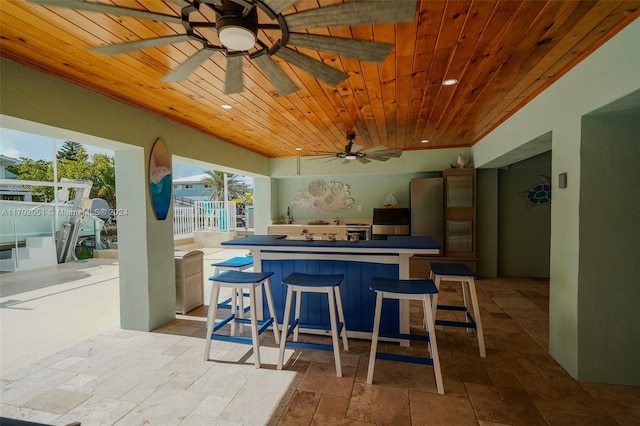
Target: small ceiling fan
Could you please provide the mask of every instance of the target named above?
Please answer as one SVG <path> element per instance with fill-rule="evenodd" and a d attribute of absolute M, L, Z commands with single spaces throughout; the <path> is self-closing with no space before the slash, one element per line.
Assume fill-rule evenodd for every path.
<path fill-rule="evenodd" d="M 328 158 L 332 160 L 336 158 L 345 160 L 344 163 L 348 163 L 353 160 L 356 160 L 364 164 L 371 162 L 371 160 L 380 161 L 386 161 L 390 158 L 396 158 L 401 156 L 402 151 L 398 149 L 390 149 L 385 146 L 381 145 L 362 150 L 363 147 L 353 142 L 355 139 L 355 131 L 349 131 L 346 136 L 348 142 L 345 146 L 344 151 L 331 155 L 319 157 L 317 158 Z"/>
<path fill-rule="evenodd" d="M 225 79 L 225 95 L 243 92 L 243 55 L 255 63 L 283 97 L 298 90 L 298 86 L 278 65 L 271 57 L 274 56 L 302 70 L 332 86 L 336 86 L 347 78 L 347 74 L 292 48 L 296 46 L 326 52 L 370 62 L 381 63 L 393 49 L 393 44 L 313 34 L 303 31 L 312 28 L 335 27 L 384 23 L 411 22 L 415 18 L 417 0 L 353 1 L 283 15 L 282 12 L 304 0 L 165 0 L 181 7 L 180 16 L 81 0 L 26 0 L 31 3 L 47 6 L 59 7 L 180 24 L 184 33 L 95 47 L 90 50 L 104 54 L 113 55 L 189 41 L 195 41 L 202 45 L 201 49 L 162 78 L 166 82 L 176 82 L 184 80 L 212 55 L 219 52 L 227 57 L 227 66 Z"/>

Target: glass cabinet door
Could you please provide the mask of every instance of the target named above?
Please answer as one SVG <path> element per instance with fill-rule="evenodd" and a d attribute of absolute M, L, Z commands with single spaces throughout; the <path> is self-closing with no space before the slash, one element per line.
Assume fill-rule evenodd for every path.
<path fill-rule="evenodd" d="M 453 252 L 473 252 L 473 222 L 470 220 L 447 220 L 447 250 Z"/>
<path fill-rule="evenodd" d="M 447 176 L 447 208 L 466 208 L 473 207 L 473 176 L 469 175 L 463 175 L 459 176 Z"/>

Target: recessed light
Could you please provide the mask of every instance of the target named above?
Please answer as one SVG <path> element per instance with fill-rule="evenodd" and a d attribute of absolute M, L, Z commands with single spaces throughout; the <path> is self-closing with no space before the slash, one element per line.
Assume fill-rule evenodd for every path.
<path fill-rule="evenodd" d="M 298 147 L 299 148 L 295 148 L 295 150 L 300 151 L 304 150 L 303 149 Z"/>
<path fill-rule="evenodd" d="M 427 139 L 422 139 L 424 140 L 419 141 L 424 144 L 424 143 L 428 143 L 430 141 Z"/>
<path fill-rule="evenodd" d="M 443 85 L 448 86 L 454 85 L 458 83 L 458 80 L 456 79 L 447 79 L 442 82 Z"/>
<path fill-rule="evenodd" d="M 224 109 L 228 109 L 227 110 L 234 108 L 232 106 L 227 104 L 224 104 L 220 106 Z"/>

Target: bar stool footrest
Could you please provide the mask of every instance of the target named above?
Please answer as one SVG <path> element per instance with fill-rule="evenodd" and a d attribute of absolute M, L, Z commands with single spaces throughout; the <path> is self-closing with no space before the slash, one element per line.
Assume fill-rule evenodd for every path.
<path fill-rule="evenodd" d="M 459 311 L 464 312 L 468 311 L 467 307 L 463 306 L 447 305 L 437 305 L 437 309 L 443 310 L 454 311 Z"/>
<path fill-rule="evenodd" d="M 391 339 L 396 340 L 396 339 L 403 340 L 408 340 L 421 341 L 430 342 L 428 334 L 425 335 L 397 333 L 392 335 L 388 334 L 379 334 L 379 338 Z"/>
<path fill-rule="evenodd" d="M 417 364 L 429 365 L 433 366 L 433 358 L 428 358 L 412 356 L 386 353 L 376 352 L 376 359 L 380 359 L 384 360 L 393 361 L 405 362 Z"/>
<path fill-rule="evenodd" d="M 219 322 L 215 323 L 214 322 L 213 333 L 214 333 L 218 330 L 223 327 L 235 318 L 235 314 L 230 314 Z"/>
<path fill-rule="evenodd" d="M 231 304 L 232 300 L 232 296 L 218 303 L 217 306 L 218 309 L 233 309 L 233 307 Z M 250 311 L 250 306 L 246 306 L 244 309 L 244 313 L 246 313 Z M 243 293 L 243 297 L 250 297 L 250 293 Z"/>
<path fill-rule="evenodd" d="M 294 329 L 298 326 L 301 328 L 316 330 L 332 331 L 330 326 L 306 323 L 301 323 L 298 318 L 292 325 L 290 325 L 287 331 L 287 338 L 293 333 Z M 345 323 L 339 322 L 337 323 L 338 331 L 338 335 L 341 335 Z"/>
<path fill-rule="evenodd" d="M 228 298 L 218 303 L 217 306 L 220 309 L 232 309 L 231 303 L 232 299 L 233 298 Z"/>
<path fill-rule="evenodd" d="M 476 323 L 474 321 L 464 322 L 457 321 L 441 320 L 436 320 L 434 325 L 448 326 L 452 327 L 467 328 L 477 329 Z"/>
<path fill-rule="evenodd" d="M 211 340 L 214 340 L 230 342 L 242 344 L 252 345 L 254 340 L 250 337 L 239 336 L 219 335 L 215 335 L 215 334 L 211 336 Z"/>
<path fill-rule="evenodd" d="M 285 343 L 285 347 L 292 348 L 304 349 L 313 350 L 320 350 L 332 352 L 334 351 L 333 345 L 307 342 L 300 342 L 288 341 Z"/>
<path fill-rule="evenodd" d="M 230 314 L 214 326 L 213 331 L 214 333 L 235 318 L 235 321 L 240 324 L 251 325 L 251 320 L 243 318 L 236 318 L 234 314 Z M 258 336 L 273 323 L 273 318 L 269 318 L 262 321 L 258 321 Z M 218 337 L 235 337 L 233 336 L 228 336 L 218 335 L 212 334 L 211 338 L 215 340 L 225 340 L 223 339 L 218 339 Z"/>

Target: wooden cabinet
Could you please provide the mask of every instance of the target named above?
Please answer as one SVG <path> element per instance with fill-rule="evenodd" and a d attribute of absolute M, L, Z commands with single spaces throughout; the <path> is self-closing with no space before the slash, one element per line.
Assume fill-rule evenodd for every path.
<path fill-rule="evenodd" d="M 447 169 L 444 173 L 445 182 L 444 201 L 444 256 L 450 258 L 476 258 L 476 252 L 476 169 L 472 168 L 466 169 Z"/>
<path fill-rule="evenodd" d="M 195 308 L 203 305 L 204 301 L 203 252 L 199 250 L 192 251 L 174 251 L 175 265 L 176 297 L 176 312 L 183 315 Z"/>

